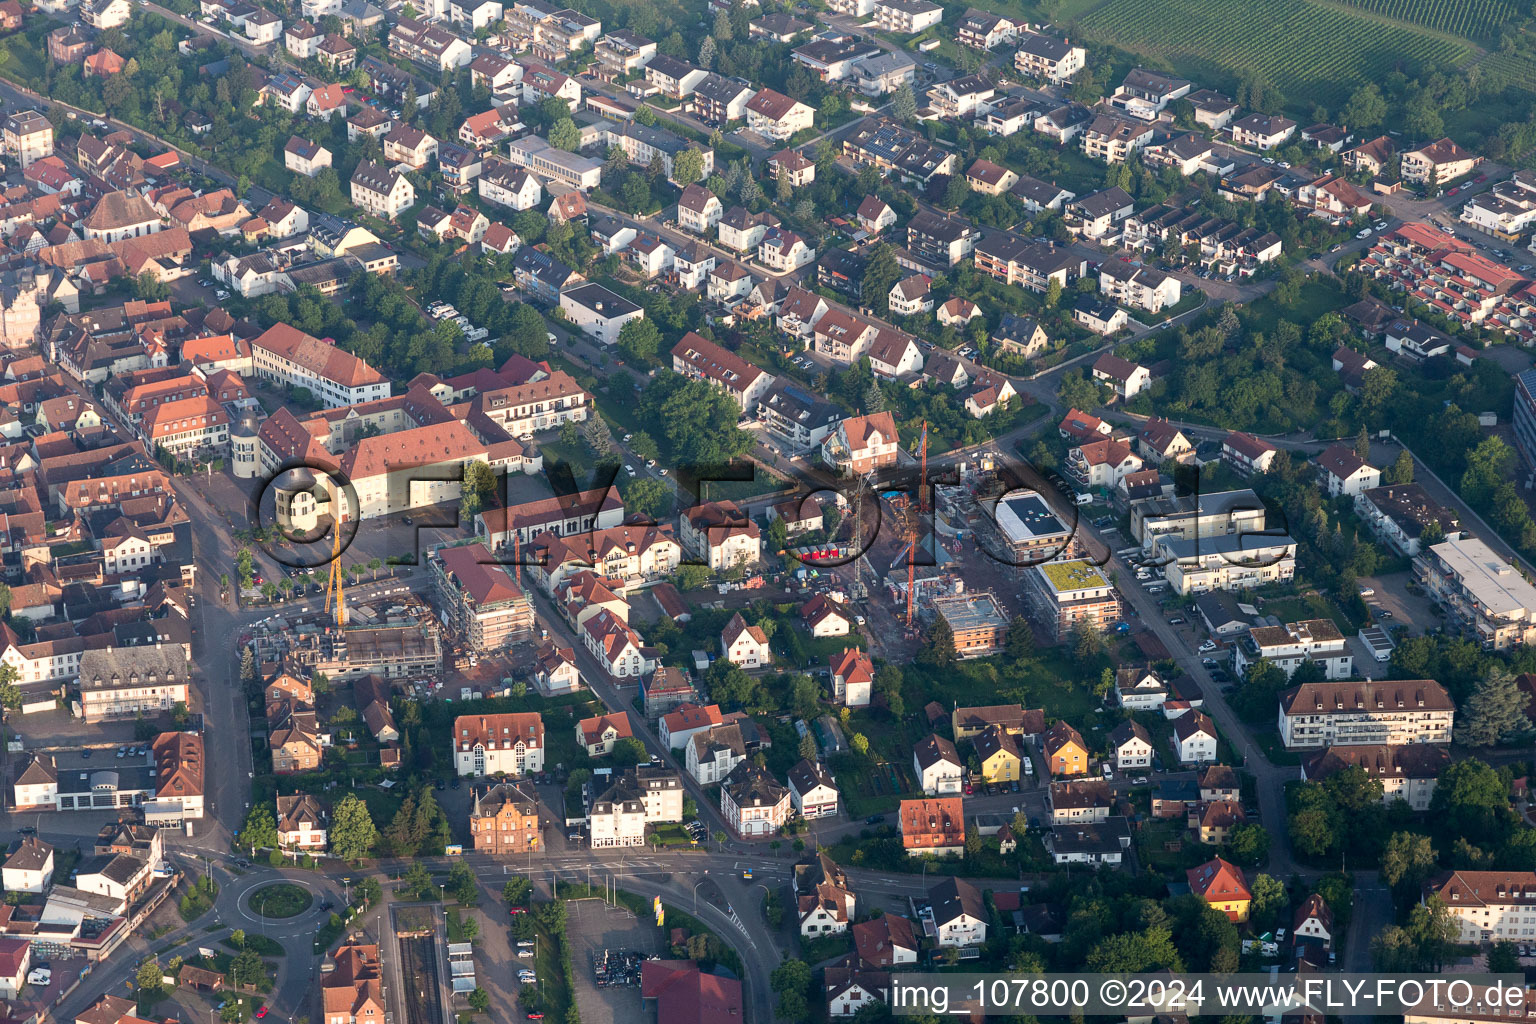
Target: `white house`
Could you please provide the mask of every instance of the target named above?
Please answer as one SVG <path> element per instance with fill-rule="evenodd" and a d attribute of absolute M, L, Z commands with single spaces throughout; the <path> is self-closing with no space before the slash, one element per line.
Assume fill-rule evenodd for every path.
<path fill-rule="evenodd" d="M 772 663 L 772 654 L 766 634 L 760 627 L 748 625 L 738 612 L 729 621 L 721 635 L 721 649 L 725 659 L 742 668 L 751 669 L 766 667 Z"/>
<path fill-rule="evenodd" d="M 6 891 L 15 892 L 44 893 L 48 889 L 54 870 L 54 848 L 34 835 L 22 838 L 17 848 L 5 861 L 3 867 L 3 886 Z"/>
<path fill-rule="evenodd" d="M 1379 486 L 1382 472 L 1363 460 L 1351 449 L 1341 444 L 1334 444 L 1324 451 L 1316 459 L 1330 497 L 1345 495 L 1357 497 L 1364 492 Z"/>
<path fill-rule="evenodd" d="M 1152 740 L 1149 732 L 1138 722 L 1128 720 L 1120 724 L 1110 735 L 1111 748 L 1114 752 L 1116 768 L 1123 771 L 1134 769 L 1145 769 L 1151 766 L 1153 754 Z"/>
<path fill-rule="evenodd" d="M 803 759 L 790 769 L 788 777 L 792 807 L 805 819 L 834 816 L 838 813 L 839 801 L 839 792 L 831 775 L 821 763 Z"/>
<path fill-rule="evenodd" d="M 942 881 L 929 891 L 929 903 L 932 910 L 937 942 L 940 947 L 964 947 L 977 945 L 986 942 L 988 915 L 980 893 L 972 884 L 963 879 L 952 876 Z"/>
<path fill-rule="evenodd" d="M 1174 740 L 1179 762 L 1184 764 L 1214 763 L 1217 758 L 1217 736 L 1214 724 L 1210 718 L 1201 712 L 1191 711 L 1175 720 Z"/>
<path fill-rule="evenodd" d="M 1128 710 L 1153 711 L 1160 710 L 1168 697 L 1167 685 L 1154 670 L 1146 667 L 1123 666 L 1116 670 L 1115 692 L 1120 706 Z"/>
<path fill-rule="evenodd" d="M 1148 368 L 1105 351 L 1095 363 L 1092 369 L 1093 378 L 1110 386 L 1118 398 L 1128 401 L 1147 388 L 1151 381 L 1151 374 Z"/>
<path fill-rule="evenodd" d="M 849 647 L 832 658 L 830 669 L 834 702 L 851 707 L 863 707 L 869 705 L 874 672 L 873 663 L 869 656 L 859 649 Z"/>
<path fill-rule="evenodd" d="M 599 284 L 587 283 L 561 293 L 560 306 L 565 312 L 568 320 L 587 334 L 605 345 L 616 345 L 624 323 L 645 317 L 642 308 Z"/>
<path fill-rule="evenodd" d="M 963 787 L 965 768 L 952 742 L 933 733 L 917 744 L 914 750 L 913 762 L 919 785 L 924 793 L 931 796 L 960 793 Z"/>

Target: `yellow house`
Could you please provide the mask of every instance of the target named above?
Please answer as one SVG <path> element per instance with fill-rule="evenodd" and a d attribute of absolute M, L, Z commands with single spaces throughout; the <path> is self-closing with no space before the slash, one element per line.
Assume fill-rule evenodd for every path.
<path fill-rule="evenodd" d="M 582 745 L 590 756 L 600 756 L 611 751 L 618 740 L 632 738 L 632 731 L 626 714 L 620 713 L 584 719 L 577 723 L 576 730 L 577 742 Z"/>
<path fill-rule="evenodd" d="M 1187 878 L 1191 891 L 1213 907 L 1222 912 L 1233 922 L 1240 923 L 1248 920 L 1251 902 L 1251 893 L 1242 869 L 1218 857 L 1197 867 L 1187 870 Z"/>
<path fill-rule="evenodd" d="M 1017 739 L 998 725 L 991 725 L 981 732 L 974 741 L 974 748 L 981 765 L 983 782 L 990 783 L 1017 781 L 1022 777 L 1022 753 Z"/>

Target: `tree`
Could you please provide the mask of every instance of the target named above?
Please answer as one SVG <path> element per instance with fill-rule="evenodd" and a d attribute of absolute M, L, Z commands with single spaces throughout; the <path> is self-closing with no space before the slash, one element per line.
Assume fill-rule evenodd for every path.
<path fill-rule="evenodd" d="M 236 929 L 231 932 L 229 938 L 230 942 L 233 947 L 238 950 L 244 950 L 247 936 L 243 929 Z"/>
<path fill-rule="evenodd" d="M 1021 615 L 1015 615 L 1010 621 L 1005 642 L 1005 653 L 1010 661 L 1019 662 L 1032 656 L 1034 652 L 1034 636 L 1029 621 Z"/>
<path fill-rule="evenodd" d="M 162 281 L 151 271 L 145 271 L 133 280 L 133 288 L 135 296 L 143 301 L 156 302 L 163 301 L 169 297 L 170 291 L 169 285 Z"/>
<path fill-rule="evenodd" d="M 707 70 L 713 70 L 717 57 L 717 46 L 713 37 L 706 35 L 699 47 L 698 56 L 698 62 L 701 67 Z"/>
<path fill-rule="evenodd" d="M 704 160 L 702 152 L 698 148 L 690 147 L 675 156 L 673 160 L 673 172 L 672 177 L 677 184 L 684 187 L 697 182 L 703 177 Z"/>
<path fill-rule="evenodd" d="M 1459 731 L 1458 740 L 1471 746 L 1491 746 L 1506 742 L 1529 729 L 1529 722 L 1525 714 L 1527 699 L 1517 684 L 1513 674 L 1507 667 L 1497 666 L 1490 669 L 1484 678 L 1475 683 L 1473 691 L 1463 706 L 1462 727 Z"/>
<path fill-rule="evenodd" d="M 618 348 L 625 358 L 635 363 L 648 364 L 655 360 L 662 340 L 660 331 L 655 322 L 649 318 L 641 317 L 627 322 L 621 328 L 618 340 Z"/>
<path fill-rule="evenodd" d="M 1060 301 L 1063 290 L 1062 282 L 1057 278 L 1053 276 L 1049 281 L 1045 295 L 1044 302 L 1047 308 L 1056 308 Z"/>
<path fill-rule="evenodd" d="M 890 244 L 880 241 L 873 249 L 861 280 L 862 294 L 866 303 L 881 313 L 888 312 L 888 294 L 891 288 L 903 275 L 903 271 L 897 263 L 894 250 Z"/>
<path fill-rule="evenodd" d="M 475 876 L 468 863 L 462 860 L 456 860 L 451 867 L 445 885 L 445 890 L 463 906 L 472 907 L 478 905 L 479 899 L 478 888 Z"/>
<path fill-rule="evenodd" d="M 925 636 L 921 647 L 916 657 L 918 663 L 937 669 L 945 669 L 953 665 L 956 659 L 956 652 L 952 629 L 942 616 L 936 615 Z"/>
<path fill-rule="evenodd" d="M 814 736 L 808 731 L 800 739 L 798 746 L 797 751 L 803 759 L 814 762 L 817 758 L 817 748 Z"/>
<path fill-rule="evenodd" d="M 352 887 L 354 897 L 359 904 L 365 906 L 371 906 L 377 904 L 382 898 L 382 887 L 376 878 L 369 876 L 364 876 Z"/>
<path fill-rule="evenodd" d="M 616 741 L 610 753 L 610 757 L 616 765 L 629 767 L 639 763 L 646 758 L 644 746 L 639 740 L 626 737 Z"/>
<path fill-rule="evenodd" d="M 230 963 L 230 979 L 237 984 L 254 984 L 257 979 L 266 975 L 267 969 L 259 952 L 253 948 L 245 948 L 238 953 Z"/>
<path fill-rule="evenodd" d="M 1486 969 L 1489 974 L 1506 974 L 1523 973 L 1523 967 L 1520 962 L 1516 943 L 1506 940 L 1495 943 L 1489 951 L 1487 958 Z"/>
<path fill-rule="evenodd" d="M 873 695 L 883 701 L 892 715 L 898 718 L 903 717 L 905 708 L 903 695 L 904 675 L 900 667 L 892 663 L 881 666 L 876 672 L 872 685 Z"/>
<path fill-rule="evenodd" d="M 869 742 L 866 736 L 862 733 L 854 733 L 850 739 L 850 746 L 853 751 L 861 757 L 867 757 L 869 749 Z"/>
<path fill-rule="evenodd" d="M 622 490 L 626 509 L 630 514 L 640 514 L 654 520 L 662 514 L 670 499 L 670 493 L 665 484 L 655 478 L 639 476 L 623 484 Z"/>
<path fill-rule="evenodd" d="M 1103 634 L 1090 622 L 1082 621 L 1074 631 L 1074 652 L 1079 661 L 1087 661 L 1098 657 L 1104 653 L 1106 644 Z"/>
<path fill-rule="evenodd" d="M 809 990 L 812 977 L 810 968 L 804 961 L 791 958 L 783 961 L 770 975 L 770 987 L 779 999 L 778 1016 L 789 1021 L 803 1021 L 809 1018 Z"/>
<path fill-rule="evenodd" d="M 914 94 L 910 86 L 904 84 L 891 93 L 890 108 L 892 116 L 897 120 L 904 123 L 912 121 L 916 117 L 917 106 Z"/>
<path fill-rule="evenodd" d="M 502 892 L 502 900 L 509 905 L 519 905 L 525 902 L 531 889 L 531 884 L 527 878 L 520 876 L 512 876 L 505 882 Z"/>
<path fill-rule="evenodd" d="M 497 478 L 494 470 L 486 463 L 476 460 L 466 463 L 461 493 L 460 514 L 462 521 L 471 521 L 483 510 L 494 505 L 496 496 Z"/>
<path fill-rule="evenodd" d="M 580 147 L 581 140 L 580 131 L 571 118 L 565 117 L 555 122 L 549 129 L 547 138 L 551 146 L 570 152 L 576 152 Z"/>
<path fill-rule="evenodd" d="M 1254 823 L 1246 823 L 1236 826 L 1232 831 L 1230 839 L 1231 854 L 1234 860 L 1244 867 L 1255 867 L 1261 864 L 1269 854 L 1270 838 L 1268 831 L 1261 825 Z"/>
<path fill-rule="evenodd" d="M 1287 901 L 1284 884 L 1270 875 L 1261 873 L 1253 877 L 1250 886 L 1250 892 L 1252 897 L 1251 912 L 1256 916 L 1266 916 L 1284 907 Z"/>
<path fill-rule="evenodd" d="M 1359 130 L 1368 129 L 1381 124 L 1387 114 L 1387 104 L 1378 86 L 1374 83 L 1368 83 L 1355 91 L 1340 112 L 1340 119 L 1346 127 Z"/>
<path fill-rule="evenodd" d="M 333 810 L 329 836 L 332 852 L 342 860 L 355 861 L 368 857 L 379 839 L 377 830 L 366 804 L 354 794 L 349 794 L 338 803 Z"/>
<path fill-rule="evenodd" d="M 238 846 L 250 850 L 275 849 L 280 845 L 272 810 L 264 804 L 257 804 L 247 814 L 238 837 Z"/>
<path fill-rule="evenodd" d="M 141 963 L 135 974 L 135 981 L 140 993 L 152 996 L 159 994 L 163 987 L 163 968 L 158 958 L 153 956 Z"/>
<path fill-rule="evenodd" d="M 475 1013 L 487 1013 L 490 1007 L 490 998 L 484 987 L 477 987 L 467 997 L 468 1004 Z"/>

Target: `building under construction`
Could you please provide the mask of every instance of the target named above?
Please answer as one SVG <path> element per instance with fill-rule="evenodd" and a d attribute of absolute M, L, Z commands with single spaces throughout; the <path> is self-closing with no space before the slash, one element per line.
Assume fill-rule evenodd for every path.
<path fill-rule="evenodd" d="M 985 657 L 1001 650 L 1008 632 L 1009 620 L 993 593 L 988 591 L 935 598 L 928 606 L 947 623 L 953 635 L 956 654 L 961 658 Z"/>
<path fill-rule="evenodd" d="M 412 595 L 399 595 L 384 603 L 349 607 L 348 626 L 338 626 L 327 615 L 313 615 L 294 620 L 277 620 L 272 627 L 254 638 L 253 645 L 258 662 L 281 662 L 290 673 L 313 675 L 321 672 L 334 681 L 351 681 L 373 673 L 386 679 L 439 677 L 444 666 L 441 628 L 429 609 Z"/>

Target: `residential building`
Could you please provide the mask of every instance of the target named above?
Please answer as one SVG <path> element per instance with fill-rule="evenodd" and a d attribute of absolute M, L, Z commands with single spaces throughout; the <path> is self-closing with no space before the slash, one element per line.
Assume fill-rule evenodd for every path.
<path fill-rule="evenodd" d="M 1114 586 L 1097 567 L 1082 559 L 1031 564 L 1025 571 L 1025 597 L 1035 618 L 1055 641 L 1065 640 L 1075 629 L 1086 628 L 1105 631 L 1121 619 L 1121 604 Z"/>
<path fill-rule="evenodd" d="M 700 706 L 692 703 L 686 703 L 661 716 L 658 722 L 658 735 L 662 743 L 672 750 L 683 750 L 693 736 L 701 732 L 722 724 L 724 720 L 717 705 Z"/>
<path fill-rule="evenodd" d="M 321 971 L 321 987 L 323 1024 L 363 1024 L 385 1020 L 388 1008 L 384 998 L 383 967 L 379 946 L 348 941 L 343 943 L 332 956 L 328 971 Z"/>
<path fill-rule="evenodd" d="M 1152 548 L 1154 556 L 1162 562 L 1169 587 L 1181 595 L 1198 594 L 1216 590 L 1230 591 L 1288 582 L 1294 578 L 1297 543 L 1287 535 L 1276 533 L 1250 534 L 1240 533 L 1189 540 L 1174 536 L 1154 538 Z"/>
<path fill-rule="evenodd" d="M 1109 116 L 1099 116 L 1094 119 L 1082 136 L 1084 154 L 1108 164 L 1124 163 L 1150 143 L 1154 133 L 1150 126 L 1136 123 Z"/>
<path fill-rule="evenodd" d="M 470 650 L 482 652 L 500 649 L 532 635 L 535 617 L 531 603 L 513 577 L 481 543 L 441 548 L 429 560 L 436 602 L 445 624 Z"/>
<path fill-rule="evenodd" d="M 368 212 L 383 219 L 392 221 L 402 212 L 415 204 L 416 199 L 414 187 L 404 174 L 368 160 L 359 161 L 350 180 L 352 203 Z"/>
<path fill-rule="evenodd" d="M 815 110 L 808 105 L 770 89 L 762 89 L 749 100 L 746 106 L 748 126 L 750 130 L 774 141 L 784 141 L 801 131 L 809 129 L 813 126 Z"/>
<path fill-rule="evenodd" d="M 1272 465 L 1278 450 L 1274 445 L 1256 438 L 1246 433 L 1234 431 L 1228 434 L 1223 443 L 1222 460 L 1236 472 L 1244 477 L 1259 473 L 1267 473 Z"/>
<path fill-rule="evenodd" d="M 761 556 L 761 531 L 757 524 L 729 500 L 705 503 L 685 511 L 680 517 L 680 538 L 684 550 L 707 564 L 713 571 L 720 572 L 736 567 L 749 568 L 757 564 Z"/>
<path fill-rule="evenodd" d="M 1057 865 L 1075 863 L 1116 865 L 1123 861 L 1124 851 L 1130 847 L 1131 837 L 1129 825 L 1124 816 L 1112 815 L 1103 822 L 1090 822 L 1053 826 L 1047 831 L 1042 843 Z"/>
<path fill-rule="evenodd" d="M 952 796 L 927 799 L 904 799 L 899 804 L 899 827 L 903 846 L 909 857 L 930 855 L 942 857 L 959 857 L 964 851 L 965 827 L 962 797 Z"/>
<path fill-rule="evenodd" d="M 898 459 L 899 441 L 893 416 L 888 411 L 844 419 L 828 436 L 821 446 L 822 460 L 842 475 L 864 475 L 874 470 L 894 465 Z"/>
<path fill-rule="evenodd" d="M 309 793 L 286 795 L 278 794 L 276 798 L 276 824 L 280 849 L 293 856 L 323 854 L 328 847 L 327 821 L 328 813 L 318 799 Z"/>
<path fill-rule="evenodd" d="M 1329 497 L 1347 496 L 1358 497 L 1362 492 L 1380 486 L 1381 472 L 1357 456 L 1353 450 L 1343 444 L 1334 444 L 1317 456 L 1316 462 L 1322 474 Z"/>
<path fill-rule="evenodd" d="M 836 816 L 839 809 L 839 792 L 831 773 L 819 762 L 803 759 L 790 769 L 788 779 L 792 807 L 805 820 Z"/>
<path fill-rule="evenodd" d="M 1313 619 L 1290 623 L 1283 626 L 1252 626 L 1234 646 L 1234 667 L 1240 674 L 1263 658 L 1281 669 L 1288 679 L 1303 662 L 1312 661 L 1323 673 L 1325 680 L 1343 680 L 1354 674 L 1354 660 L 1346 639 L 1330 619 Z"/>
<path fill-rule="evenodd" d="M 1287 749 L 1309 749 L 1329 746 L 1429 744 L 1449 744 L 1455 707 L 1444 687 L 1432 680 L 1394 680 L 1384 681 L 1306 683 L 1286 691 L 1280 696 L 1279 721 L 1280 736 Z"/>
<path fill-rule="evenodd" d="M 35 836 L 23 836 L 5 858 L 3 865 L 3 888 L 9 892 L 42 894 L 49 890 L 54 870 L 54 847 Z"/>
<path fill-rule="evenodd" d="M 1116 669 L 1114 689 L 1118 703 L 1123 708 L 1134 711 L 1153 711 L 1161 709 L 1169 694 L 1167 684 L 1155 670 L 1146 666 L 1121 666 Z"/>
<path fill-rule="evenodd" d="M 1016 782 L 1023 778 L 1023 763 L 1025 754 L 1017 738 L 1001 726 L 992 725 L 982 731 L 973 742 L 974 751 L 981 763 L 981 778 L 985 783 L 992 784 Z"/>
<path fill-rule="evenodd" d="M 1519 571 L 1480 540 L 1464 534 L 1435 544 L 1414 560 L 1415 573 L 1433 599 L 1448 613 L 1452 625 L 1473 637 L 1487 650 L 1503 650 L 1536 640 L 1536 588 Z"/>
<path fill-rule="evenodd" d="M 1279 115 L 1255 113 L 1229 123 L 1228 128 L 1235 144 L 1266 152 L 1283 144 L 1295 134 L 1298 126 L 1296 122 Z"/>
<path fill-rule="evenodd" d="M 1017 39 L 1018 49 L 1015 54 L 1014 68 L 1022 74 L 1055 83 L 1068 81 L 1086 66 L 1086 50 L 1082 47 L 1071 44 L 1068 40 L 1037 32 L 1023 32 Z"/>
<path fill-rule="evenodd" d="M 1505 242 L 1517 243 L 1536 226 L 1536 176 L 1529 171 L 1517 170 L 1510 179 L 1495 183 L 1491 189 L 1471 198 L 1462 208 L 1459 219 L 1462 223 L 1494 236 Z"/>
<path fill-rule="evenodd" d="M 988 656 L 1001 651 L 1010 621 L 990 590 L 930 598 L 929 605 L 935 616 L 943 619 L 950 628 L 957 657 L 963 659 Z"/>
<path fill-rule="evenodd" d="M 1132 719 L 1123 722 L 1110 733 L 1110 742 L 1116 769 L 1122 771 L 1145 770 L 1151 767 L 1154 751 L 1151 735 L 1145 727 Z"/>
<path fill-rule="evenodd" d="M 851 647 L 832 657 L 830 667 L 832 697 L 835 703 L 849 707 L 869 706 L 874 675 L 874 664 L 867 653 Z"/>
<path fill-rule="evenodd" d="M 960 793 L 963 787 L 965 772 L 964 764 L 953 745 L 949 740 L 932 733 L 915 746 L 913 756 L 913 765 L 919 786 L 925 794 L 932 796 Z"/>
<path fill-rule="evenodd" d="M 679 227 L 706 236 L 719 222 L 723 214 L 723 207 L 720 201 L 710 190 L 699 184 L 695 183 L 687 186 L 683 191 L 678 202 L 677 215 Z"/>
<path fill-rule="evenodd" d="M 1100 779 L 1053 781 L 1049 783 L 1046 796 L 1046 806 L 1052 825 L 1102 822 L 1107 820 L 1114 808 L 1116 797 L 1108 782 Z"/>
<path fill-rule="evenodd" d="M 1046 773 L 1054 777 L 1061 777 L 1087 774 L 1089 764 L 1089 753 L 1081 734 L 1069 724 L 1063 721 L 1056 721 L 1045 731 L 1041 743 L 1041 749 L 1046 761 Z"/>
<path fill-rule="evenodd" d="M 728 622 L 721 636 L 721 651 L 724 659 L 744 669 L 760 669 L 771 665 L 773 658 L 766 634 L 760 627 L 747 624 L 740 613 L 735 613 Z"/>
<path fill-rule="evenodd" d="M 603 345 L 616 346 L 624 324 L 644 317 L 644 309 L 597 283 L 586 283 L 560 293 L 560 306 L 569 321 Z"/>
<path fill-rule="evenodd" d="M 294 136 L 288 140 L 284 150 L 285 169 L 314 178 L 322 169 L 332 166 L 332 155 L 330 151 L 316 143 Z"/>
<path fill-rule="evenodd" d="M 882 31 L 907 35 L 915 34 L 940 23 L 943 13 L 942 6 L 929 0 L 875 0 L 873 12 L 876 24 Z"/>
<path fill-rule="evenodd" d="M 774 377 L 750 363 L 735 353 L 690 331 L 672 349 L 672 368 L 676 372 L 692 378 L 704 379 L 731 397 L 743 412 L 755 409 L 774 381 Z"/>
<path fill-rule="evenodd" d="M 1423 551 L 1425 542 L 1433 543 L 1462 536 L 1457 511 L 1433 500 L 1421 485 L 1413 483 L 1380 486 L 1363 491 L 1355 499 L 1354 510 L 1380 541 L 1397 554 L 1416 559 Z"/>
<path fill-rule="evenodd" d="M 985 74 L 978 73 L 964 76 L 936 84 L 927 90 L 926 97 L 931 108 L 940 118 L 974 119 L 985 116 L 994 104 L 997 89 Z"/>
<path fill-rule="evenodd" d="M 789 789 L 777 782 L 766 769 L 744 761 L 734 769 L 721 785 L 721 810 L 729 827 L 738 835 L 744 837 L 774 835 L 782 829 L 790 808 Z"/>
<path fill-rule="evenodd" d="M 500 782 L 481 790 L 475 787 L 469 812 L 470 835 L 474 851 L 497 856 L 529 853 L 541 849 L 541 831 L 537 797 L 532 790 L 511 782 Z"/>
<path fill-rule="evenodd" d="M 1121 304 L 1154 314 L 1178 303 L 1182 294 L 1180 279 L 1150 267 L 1134 267 L 1114 261 L 1105 261 L 1099 276 L 1100 293 Z"/>
<path fill-rule="evenodd" d="M 1413 810 L 1421 813 L 1429 810 L 1439 775 L 1451 763 L 1447 746 L 1417 743 L 1406 745 L 1361 745 L 1329 746 L 1304 757 L 1300 774 L 1303 780 L 1321 781 L 1349 768 L 1359 768 L 1370 779 L 1381 783 L 1383 804 L 1402 799 Z"/>
<path fill-rule="evenodd" d="M 1404 183 L 1432 188 L 1468 174 L 1482 162 L 1482 157 L 1465 150 L 1449 138 L 1444 138 L 1418 149 L 1402 152 L 1400 164 L 1400 171 Z"/>
<path fill-rule="evenodd" d="M 1108 99 L 1109 104 L 1140 120 L 1153 121 L 1172 101 L 1188 96 L 1192 89 L 1190 82 L 1168 75 L 1139 68 L 1129 71 L 1122 83 Z"/>
<path fill-rule="evenodd" d="M 974 250 L 979 234 L 972 222 L 963 218 L 941 215 L 921 208 L 907 224 L 907 250 L 920 264 L 941 270 L 956 265 Z"/>
<path fill-rule="evenodd" d="M 1203 713 L 1192 710 L 1179 716 L 1174 722 L 1174 749 L 1178 760 L 1182 765 L 1212 763 L 1216 761 L 1218 738 L 1213 721 Z"/>
<path fill-rule="evenodd" d="M 1218 857 L 1186 872 L 1188 884 L 1191 892 L 1235 922 L 1242 923 L 1248 919 L 1252 898 L 1245 876 L 1240 868 Z"/>
<path fill-rule="evenodd" d="M 1111 352 L 1105 352 L 1095 363 L 1092 370 L 1093 379 L 1106 383 L 1113 389 L 1116 398 L 1128 401 L 1149 387 L 1152 379 L 1150 369 L 1115 355 Z"/>
<path fill-rule="evenodd" d="M 1524 943 L 1536 929 L 1532 928 L 1536 914 L 1536 873 L 1525 871 L 1488 871 L 1454 870 L 1438 873 L 1425 887 L 1424 896 L 1436 896 L 1460 928 L 1453 941 L 1478 944 L 1504 940 Z M 1467 1009 L 1443 1019 L 1475 1020 L 1479 1019 Z M 1510 1012 L 1524 1014 L 1523 1006 Z"/>
<path fill-rule="evenodd" d="M 936 942 L 940 948 L 977 946 L 985 942 L 989 917 L 979 890 L 969 882 L 956 876 L 948 876 L 929 890 L 928 899 L 934 924 Z"/>
<path fill-rule="evenodd" d="M 545 746 L 543 721 L 537 713 L 504 713 L 488 715 L 460 715 L 454 721 L 452 751 L 456 775 L 481 777 L 501 773 L 518 776 L 538 773 L 543 770 Z"/>
<path fill-rule="evenodd" d="M 918 933 L 910 919 L 898 914 L 888 913 L 868 921 L 855 924 L 851 928 L 858 962 L 876 967 L 893 967 L 916 963 L 919 946 Z"/>
<path fill-rule="evenodd" d="M 965 707 L 956 707 L 951 714 L 952 733 L 957 741 L 973 739 L 989 728 L 995 725 L 1011 735 L 1023 738 L 1032 739 L 1045 731 L 1043 710 L 1027 709 L 1016 703 L 1012 704 Z"/>

